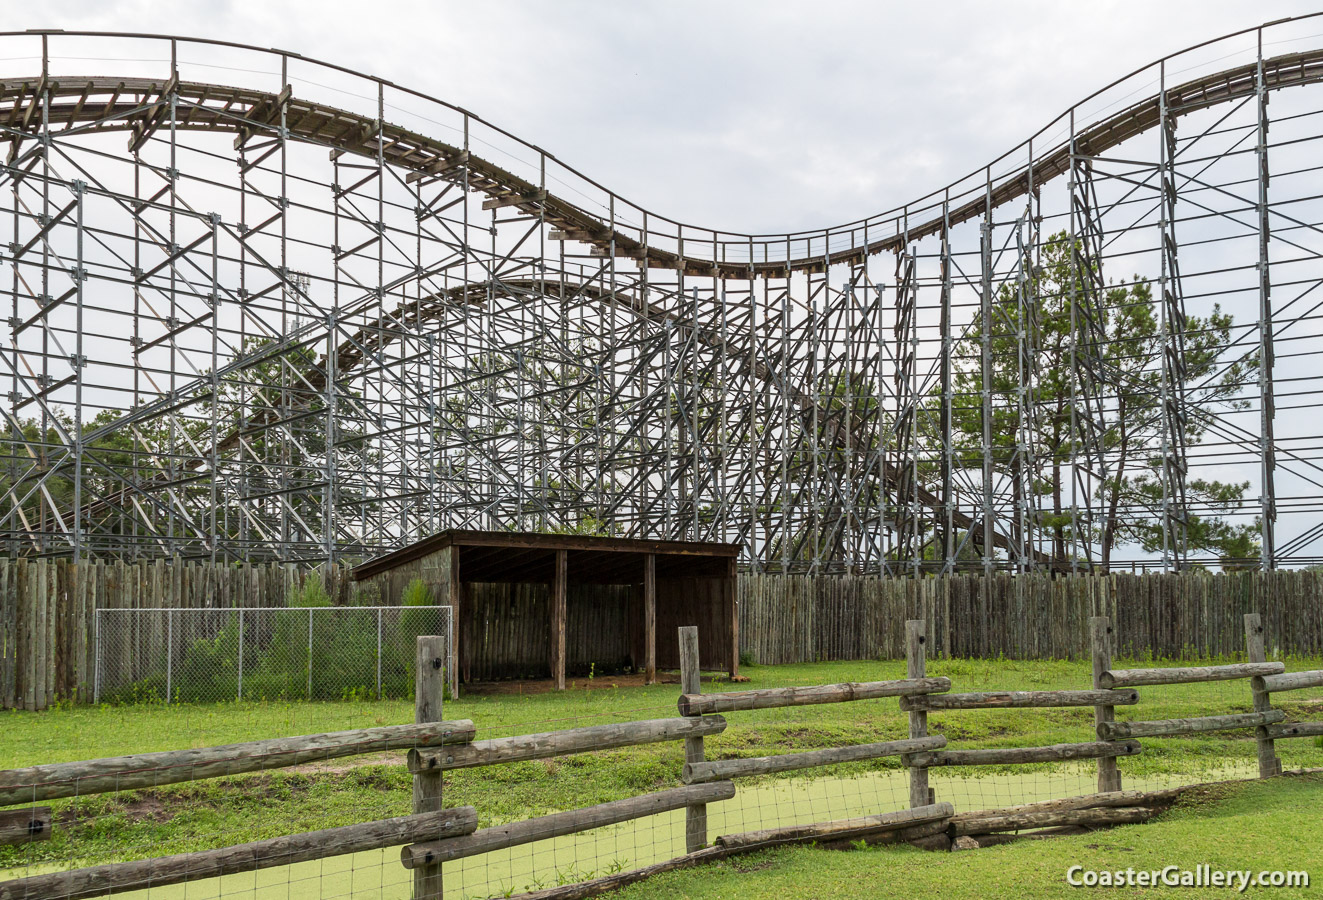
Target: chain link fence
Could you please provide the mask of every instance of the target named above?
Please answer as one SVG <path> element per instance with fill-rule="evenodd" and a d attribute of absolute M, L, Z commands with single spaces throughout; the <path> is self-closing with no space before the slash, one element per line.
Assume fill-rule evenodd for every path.
<path fill-rule="evenodd" d="M 447 606 L 397 606 L 393 607 L 299 607 L 207 609 L 160 608 L 96 610 L 95 623 L 94 703 L 213 702 L 237 700 L 356 700 L 412 697 L 415 683 L 416 637 L 433 634 L 446 638 L 445 676 L 451 698 L 458 695 L 451 608 Z"/>

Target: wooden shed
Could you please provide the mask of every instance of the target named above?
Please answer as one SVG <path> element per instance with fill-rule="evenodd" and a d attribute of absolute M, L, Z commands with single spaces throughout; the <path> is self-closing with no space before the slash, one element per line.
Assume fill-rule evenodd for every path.
<path fill-rule="evenodd" d="M 430 586 L 438 602 L 454 607 L 456 618 L 456 652 L 462 681 L 549 677 L 563 690 L 567 675 L 615 672 L 626 667 L 644 671 L 649 684 L 655 681 L 657 668 L 679 668 L 676 627 L 698 625 L 703 668 L 738 674 L 739 632 L 736 593 L 736 564 L 740 549 L 737 544 L 641 540 L 571 535 L 449 530 L 363 563 L 351 571 L 355 581 L 378 583 L 383 604 L 396 604 L 408 583 L 418 577 Z"/>

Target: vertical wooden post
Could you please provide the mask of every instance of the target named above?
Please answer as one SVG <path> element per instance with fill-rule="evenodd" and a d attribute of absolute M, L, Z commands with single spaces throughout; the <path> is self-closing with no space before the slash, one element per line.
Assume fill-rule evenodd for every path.
<path fill-rule="evenodd" d="M 1251 663 L 1266 662 L 1265 637 L 1260 615 L 1256 613 L 1244 614 L 1244 622 L 1246 631 L 1247 661 Z M 1258 764 L 1260 777 L 1264 778 L 1279 774 L 1282 770 L 1281 760 L 1275 755 L 1275 742 L 1266 736 L 1266 729 L 1260 726 L 1256 731 Z M 1264 690 L 1252 688 L 1253 694 L 1253 708 L 1255 712 L 1264 712 L 1271 709 L 1271 701 L 1270 694 Z M 1253 684 L 1259 679 L 1251 679 Z"/>
<path fill-rule="evenodd" d="M 729 671 L 732 679 L 739 675 L 740 640 L 738 602 L 737 593 L 737 582 L 738 572 L 736 559 L 732 557 L 728 562 L 727 573 L 723 585 L 724 602 L 730 627 L 730 647 L 731 661 Z"/>
<path fill-rule="evenodd" d="M 449 670 L 445 673 L 452 700 L 458 700 L 459 667 L 458 648 L 460 641 L 458 630 L 460 610 L 465 598 L 465 589 L 460 576 L 460 565 L 461 547 L 454 544 L 450 549 L 451 555 L 449 569 L 449 583 L 445 601 L 451 607 L 450 644 L 446 657 L 449 661 Z M 468 672 L 464 672 L 467 681 Z"/>
<path fill-rule="evenodd" d="M 416 648 L 415 721 L 420 724 L 442 721 L 443 711 L 444 667 L 447 656 L 444 636 L 417 636 Z M 442 807 L 442 775 L 440 771 L 419 773 L 413 777 L 413 813 L 438 812 Z M 439 900 L 442 896 L 442 866 L 438 863 L 414 868 L 414 900 Z"/>
<path fill-rule="evenodd" d="M 551 671 L 556 691 L 565 690 L 566 683 L 567 560 L 567 551 L 558 549 L 555 553 L 555 569 L 552 587 L 550 655 Z"/>
<path fill-rule="evenodd" d="M 1112 661 L 1113 629 L 1110 618 L 1101 615 L 1089 618 L 1093 676 L 1093 688 L 1102 689 L 1101 679 L 1103 674 L 1110 669 Z M 1121 791 L 1121 778 L 1117 761 L 1113 756 L 1098 759 L 1098 792 Z M 1095 726 L 1114 721 L 1114 707 L 1109 705 L 1097 705 L 1095 709 Z"/>
<path fill-rule="evenodd" d="M 643 589 L 644 668 L 645 672 L 645 684 L 656 684 L 656 590 L 655 555 L 650 553 L 644 556 Z"/>
<path fill-rule="evenodd" d="M 679 627 L 679 652 L 681 672 L 681 694 L 701 694 L 698 628 L 694 626 Z M 686 807 L 686 853 L 703 849 L 707 842 L 707 822 L 706 803 Z M 704 744 L 703 737 L 687 737 L 684 742 L 686 763 L 704 762 Z"/>
<path fill-rule="evenodd" d="M 905 627 L 906 645 L 907 677 L 912 679 L 926 677 L 926 624 L 924 620 L 908 620 Z M 926 806 L 933 802 L 932 792 L 929 786 L 927 767 L 911 767 L 909 771 L 910 785 L 910 804 L 912 808 Z M 914 738 L 927 737 L 927 711 L 910 711 L 909 716 L 909 737 Z"/>

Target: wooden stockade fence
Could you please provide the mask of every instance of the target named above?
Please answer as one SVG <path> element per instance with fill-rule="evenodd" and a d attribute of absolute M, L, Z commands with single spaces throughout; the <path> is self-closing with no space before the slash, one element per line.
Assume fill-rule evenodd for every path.
<path fill-rule="evenodd" d="M 908 579 L 837 576 L 743 575 L 739 583 L 741 649 L 760 665 L 837 660 L 905 658 L 905 619 L 924 619 L 930 657 L 1086 659 L 1091 655 L 1087 621 L 1094 616 L 1108 616 L 1116 625 L 1112 652 L 1123 658 L 1205 658 L 1245 653 L 1243 615 L 1258 612 L 1275 643 L 1269 650 L 1284 655 L 1323 656 L 1323 572 L 1279 570 L 1264 572 L 1079 575 L 1055 577 L 1044 574 L 959 575 Z"/>
<path fill-rule="evenodd" d="M 1086 659 L 1091 653 L 1087 628 L 1090 617 L 1107 616 L 1116 624 L 1112 650 L 1118 657 L 1200 658 L 1244 653 L 1242 615 L 1257 612 L 1276 643 L 1269 650 L 1284 655 L 1323 656 L 1323 572 L 1278 571 L 1216 574 L 1008 575 L 967 575 L 904 579 L 840 576 L 741 575 L 738 584 L 740 650 L 762 664 L 905 657 L 904 620 L 923 619 L 929 656 Z M 228 565 L 160 560 L 138 562 L 98 561 L 77 565 L 64 561 L 0 560 L 0 708 L 42 709 L 61 699 L 90 700 L 94 667 L 95 609 L 285 607 L 311 570 L 291 564 Z M 546 591 L 536 586 L 483 585 L 474 595 L 483 615 L 464 617 L 456 637 L 461 654 L 468 652 L 475 680 L 545 674 L 527 663 L 545 657 Z M 569 629 L 576 638 L 565 650 L 571 667 L 609 671 L 633 659 L 619 586 L 571 606 L 570 616 L 589 616 L 602 627 Z M 398 605 L 406 580 L 352 582 L 345 566 L 317 569 L 336 605 Z"/>
<path fill-rule="evenodd" d="M 440 898 L 443 888 L 442 863 L 686 808 L 686 853 L 680 857 L 586 882 L 527 893 L 524 900 L 574 900 L 610 890 L 668 869 L 762 847 L 812 840 L 833 847 L 861 840 L 874 843 L 904 840 L 929 848 L 981 846 L 1044 829 L 1099 827 L 1147 821 L 1182 790 L 1123 791 L 1116 759 L 1143 751 L 1135 736 L 1185 734 L 1233 728 L 1256 728 L 1262 778 L 1281 772 L 1272 741 L 1323 733 L 1323 723 L 1283 724 L 1283 715 L 1266 703 L 1273 693 L 1323 686 L 1323 671 L 1285 673 L 1283 664 L 1266 662 L 1261 617 L 1248 613 L 1242 620 L 1249 662 L 1238 665 L 1124 670 L 1111 668 L 1109 637 L 1114 630 L 1106 616 L 1090 619 L 1094 689 L 951 694 L 949 678 L 925 677 L 926 621 L 917 619 L 903 623 L 908 639 L 907 678 L 891 681 L 701 694 L 696 628 L 679 628 L 683 673 L 677 718 L 617 723 L 479 742 L 472 721 L 441 721 L 442 684 L 438 638 L 418 637 L 415 724 L 0 771 L 0 806 L 29 805 L 28 809 L 0 812 L 0 843 L 22 843 L 50 838 L 51 809 L 30 805 L 46 800 L 294 766 L 315 759 L 408 748 L 407 764 L 415 779 L 413 815 L 171 856 L 51 872 L 0 883 L 0 900 L 69 900 L 398 846 L 402 865 L 413 872 L 415 898 Z M 439 780 L 446 769 L 501 764 L 662 741 L 685 742 L 684 786 L 482 829 L 473 807 L 443 808 Z M 911 773 L 910 808 L 821 823 L 799 824 L 709 838 L 706 805 L 733 798 L 739 778 L 897 755 Z M 896 696 L 911 718 L 910 738 L 765 757 L 705 760 L 702 738 L 725 731 L 727 719 L 712 713 L 871 700 Z M 961 812 L 933 797 L 926 775 L 933 766 L 1023 764 L 1096 758 L 1099 775 L 1098 793 L 1001 809 Z M 1041 747 L 949 749 L 944 735 L 927 735 L 927 710 L 1095 706 L 1098 740 Z M 1247 679 L 1255 696 L 1256 712 L 1173 720 L 1116 722 L 1107 713 L 1115 706 L 1142 703 L 1142 694 L 1133 687 L 1233 679 Z"/>

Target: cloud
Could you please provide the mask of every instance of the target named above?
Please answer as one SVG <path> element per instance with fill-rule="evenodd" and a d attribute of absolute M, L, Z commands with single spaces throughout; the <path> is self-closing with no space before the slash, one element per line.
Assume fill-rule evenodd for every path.
<path fill-rule="evenodd" d="M 523 2 L 280 2 L 168 3 L 155 0 L 52 0 L 21 26 L 175 32 L 279 47 L 369 72 L 458 104 L 554 154 L 629 199 L 666 216 L 708 227 L 765 232 L 820 227 L 896 207 L 981 167 L 1088 94 L 1153 59 L 1221 33 L 1310 10 L 1306 3 L 1266 0 L 1251 7 L 1225 0 L 1155 4 L 1108 2 L 1090 4 L 949 2 L 923 5 L 832 0 L 807 3 L 565 0 L 554 4 Z"/>

